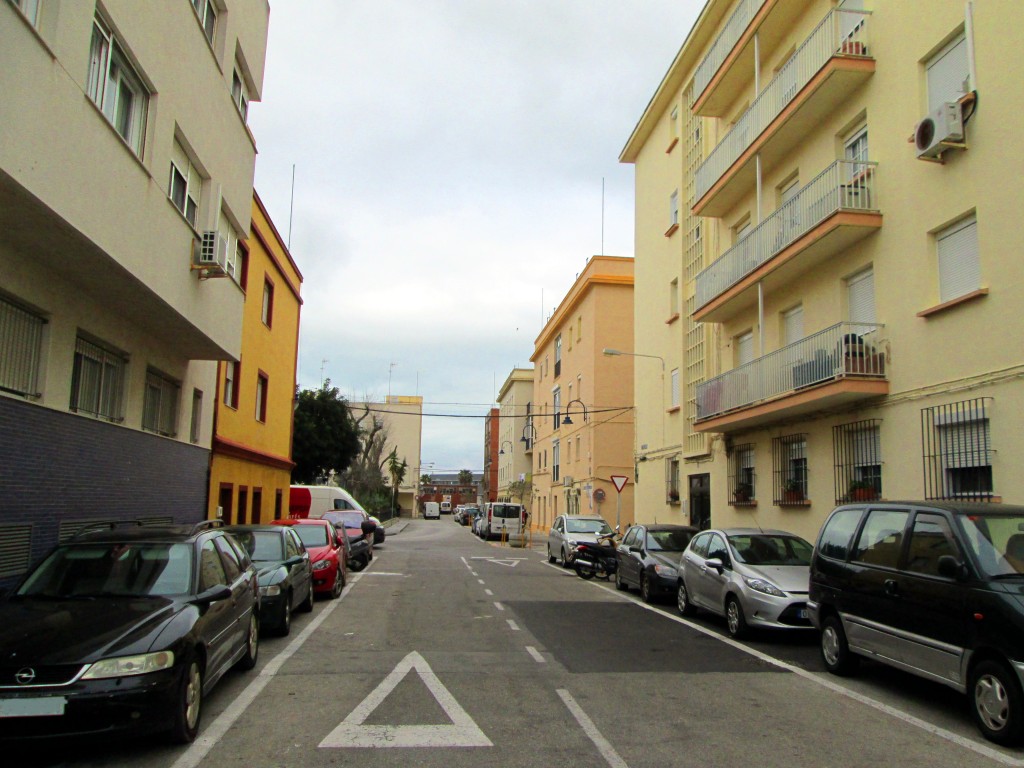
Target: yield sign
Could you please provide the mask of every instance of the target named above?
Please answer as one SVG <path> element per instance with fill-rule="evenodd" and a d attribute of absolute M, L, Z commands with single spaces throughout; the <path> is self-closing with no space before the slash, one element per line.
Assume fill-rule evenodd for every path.
<path fill-rule="evenodd" d="M 610 479 L 615 486 L 616 490 L 620 493 L 626 484 L 628 479 L 627 476 L 619 475 L 612 475 Z"/>
<path fill-rule="evenodd" d="M 456 747 L 491 747 L 492 743 L 441 682 L 420 654 L 414 651 L 407 655 L 381 683 L 319 744 L 319 748 Z M 452 724 L 424 725 L 365 725 L 365 721 L 412 670 L 415 670 L 450 720 Z"/>

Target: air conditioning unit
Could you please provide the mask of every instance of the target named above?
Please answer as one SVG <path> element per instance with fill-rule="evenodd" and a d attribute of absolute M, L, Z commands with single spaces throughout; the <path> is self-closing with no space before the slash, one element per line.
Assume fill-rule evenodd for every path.
<path fill-rule="evenodd" d="M 204 231 L 200 242 L 195 244 L 193 250 L 193 267 L 201 271 L 201 277 L 218 277 L 227 275 L 228 244 L 226 239 L 217 231 Z"/>
<path fill-rule="evenodd" d="M 573 484 L 573 477 L 565 475 L 567 476 L 563 476 L 563 487 L 571 487 Z"/>
<path fill-rule="evenodd" d="M 937 158 L 953 145 L 961 144 L 964 139 L 962 112 L 960 104 L 956 102 L 946 102 L 918 123 L 914 132 L 914 140 L 918 158 L 925 159 Z"/>

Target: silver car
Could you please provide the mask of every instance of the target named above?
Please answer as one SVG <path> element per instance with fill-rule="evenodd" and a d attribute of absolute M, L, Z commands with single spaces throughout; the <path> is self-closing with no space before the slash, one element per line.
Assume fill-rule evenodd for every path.
<path fill-rule="evenodd" d="M 553 523 L 548 535 L 547 551 L 548 561 L 553 563 L 560 559 L 564 568 L 568 567 L 572 559 L 572 554 L 578 543 L 583 542 L 595 543 L 599 536 L 613 535 L 613 530 L 601 516 L 559 515 Z"/>
<path fill-rule="evenodd" d="M 810 628 L 807 607 L 810 561 L 813 548 L 808 542 L 794 534 L 779 530 L 725 529 L 703 531 L 692 539 L 682 557 L 680 577 L 677 587 L 677 606 L 681 614 L 689 616 L 699 607 L 725 617 L 730 635 L 741 638 L 751 628 Z"/>

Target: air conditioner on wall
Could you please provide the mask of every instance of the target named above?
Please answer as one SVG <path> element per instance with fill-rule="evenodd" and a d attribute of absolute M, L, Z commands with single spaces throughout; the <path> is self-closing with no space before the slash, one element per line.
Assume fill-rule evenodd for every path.
<path fill-rule="evenodd" d="M 573 484 L 573 478 L 570 476 L 563 476 L 563 487 L 571 487 Z"/>
<path fill-rule="evenodd" d="M 218 231 L 205 231 L 202 236 L 202 240 L 194 244 L 193 251 L 193 266 L 202 270 L 201 277 L 208 277 L 223 276 L 227 275 L 227 241 Z"/>
<path fill-rule="evenodd" d="M 940 157 L 943 152 L 963 143 L 964 137 L 963 123 L 961 107 L 958 102 L 946 102 L 915 125 L 914 138 L 918 159 L 931 159 Z"/>

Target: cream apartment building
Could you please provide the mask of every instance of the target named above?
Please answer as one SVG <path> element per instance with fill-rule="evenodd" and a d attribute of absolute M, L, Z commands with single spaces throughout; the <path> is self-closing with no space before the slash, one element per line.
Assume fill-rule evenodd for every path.
<path fill-rule="evenodd" d="M 927 3 L 744 0 L 707 3 L 620 156 L 636 167 L 636 339 L 653 340 L 670 367 L 678 363 L 685 403 L 680 418 L 638 423 L 638 443 L 661 447 L 647 458 L 679 462 L 680 520 L 706 524 L 774 526 L 813 538 L 831 507 L 846 500 L 917 498 L 1020 502 L 1024 497 L 1024 479 L 1015 469 L 1024 457 L 1024 443 L 1016 427 L 1024 402 L 1024 336 L 1017 308 L 1024 297 L 1024 267 L 1014 248 L 1023 154 L 1015 147 L 1024 127 L 1017 105 L 1024 94 L 1024 66 L 1012 53 L 1024 8 L 1012 0 L 937 0 Z M 644 485 L 642 472 L 637 499 L 657 501 L 661 489 Z M 653 394 L 637 372 L 638 399 Z"/>
<path fill-rule="evenodd" d="M 524 433 L 527 424 L 531 422 L 534 373 L 533 368 L 514 368 L 500 388 L 497 399 L 499 409 L 498 432 L 499 443 L 498 466 L 498 500 L 517 502 L 521 499 L 508 486 L 520 480 L 531 483 L 532 457 L 527 448 L 530 444 L 529 436 Z M 521 497 L 524 502 L 531 501 L 532 492 Z"/>
<path fill-rule="evenodd" d="M 386 426 L 388 438 L 382 456 L 387 457 L 394 449 L 400 462 L 404 460 L 406 464 L 405 476 L 399 485 L 398 506 L 405 514 L 412 514 L 415 508 L 420 485 L 419 480 L 424 471 L 422 464 L 422 433 L 423 397 L 417 396 L 387 395 L 383 401 L 351 402 L 349 406 L 356 418 L 368 408 L 373 417 L 378 419 Z M 383 468 L 384 481 L 390 486 L 391 480 L 386 462 Z"/>
<path fill-rule="evenodd" d="M 535 340 L 532 416 L 524 429 L 533 458 L 531 524 L 545 532 L 559 514 L 601 514 L 614 527 L 617 515 L 623 528 L 634 518 L 633 411 L 633 357 L 604 355 L 605 348 L 631 354 L 633 343 L 633 258 L 593 255 Z M 626 476 L 619 506 L 612 476 Z"/>
<path fill-rule="evenodd" d="M 11 0 L 0 3 L 0 45 L 6 65 L 0 68 L 0 118 L 5 138 L 0 144 L 0 370 L 0 538 L 4 543 L 0 582 L 14 578 L 55 543 L 90 520 L 132 518 L 189 521 L 205 517 L 217 360 L 238 360 L 241 341 L 243 293 L 238 281 L 245 267 L 237 245 L 249 232 L 256 145 L 246 123 L 248 104 L 261 98 L 269 12 L 266 0 L 238 0 L 227 9 L 211 0 L 165 3 Z"/>

